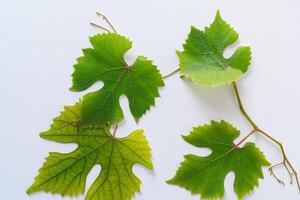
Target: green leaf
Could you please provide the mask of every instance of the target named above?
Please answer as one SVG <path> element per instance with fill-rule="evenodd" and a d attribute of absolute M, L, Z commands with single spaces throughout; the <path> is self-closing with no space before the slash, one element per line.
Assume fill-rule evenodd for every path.
<path fill-rule="evenodd" d="M 78 63 L 74 65 L 73 82 L 72 91 L 83 91 L 87 89 L 97 81 L 103 81 L 104 85 L 100 90 L 88 94 L 83 97 L 82 113 L 81 125 L 94 125 L 98 124 L 102 125 L 108 122 L 115 124 L 119 122 L 123 119 L 123 112 L 120 106 L 119 101 L 120 96 L 124 94 L 128 98 L 130 110 L 136 121 L 155 103 L 155 98 L 159 96 L 158 88 L 164 86 L 164 83 L 161 75 L 152 61 L 143 56 L 139 56 L 131 66 L 128 66 L 124 60 L 124 55 L 132 46 L 132 42 L 123 36 L 113 33 L 101 34 L 89 38 L 93 48 L 83 49 L 83 56 L 77 59 Z"/>
<path fill-rule="evenodd" d="M 49 130 L 40 134 L 42 138 L 62 143 L 78 143 L 77 149 L 69 153 L 63 153 L 51 152 L 47 158 L 34 182 L 30 187 L 26 193 L 30 194 L 38 191 L 42 191 L 71 196 L 75 196 L 84 193 L 85 189 L 87 175 L 95 165 L 101 164 L 101 172 L 88 191 L 85 200 L 126 200 L 131 199 L 135 193 L 140 191 L 140 187 L 141 181 L 132 173 L 132 166 L 135 164 L 141 164 L 152 170 L 151 155 L 151 151 L 142 130 L 135 131 L 128 136 L 123 138 L 116 138 L 110 134 L 109 127 L 101 127 L 97 126 L 83 127 L 79 126 L 80 117 L 80 104 L 73 106 L 66 106 L 64 111 L 61 115 L 54 119 L 54 122 Z"/>
<path fill-rule="evenodd" d="M 213 87 L 231 83 L 231 82 L 236 81 L 247 71 L 251 58 L 251 52 L 250 47 L 239 47 L 230 58 L 226 58 L 223 56 L 224 50 L 238 40 L 238 33 L 225 22 L 221 17 L 218 10 L 214 22 L 209 27 L 205 27 L 204 31 L 199 30 L 194 27 L 192 27 L 185 44 L 183 45 L 184 51 L 182 52 L 177 52 L 180 62 L 180 70 L 181 74 L 191 79 L 196 84 L 203 86 L 209 86 Z"/>
<path fill-rule="evenodd" d="M 167 181 L 167 183 L 177 185 L 191 191 L 192 194 L 200 194 L 202 198 L 209 199 L 222 198 L 224 195 L 224 182 L 226 175 L 230 172 L 234 172 L 235 176 L 234 183 L 234 190 L 240 200 L 257 186 L 259 178 L 263 178 L 262 166 L 268 166 L 269 163 L 257 147 L 252 143 L 248 142 L 241 148 L 235 145 L 233 142 L 241 133 L 231 125 L 224 121 L 218 122 L 212 121 L 210 125 L 198 126 L 191 131 L 189 135 L 182 137 L 185 141 L 197 147 L 209 148 L 212 152 L 209 156 L 203 157 L 191 154 L 185 155 L 185 159 L 182 163 L 176 174 L 172 179 Z"/>

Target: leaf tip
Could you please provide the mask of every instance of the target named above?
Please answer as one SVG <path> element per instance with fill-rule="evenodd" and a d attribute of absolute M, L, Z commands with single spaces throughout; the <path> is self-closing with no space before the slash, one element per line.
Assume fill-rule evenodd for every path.
<path fill-rule="evenodd" d="M 175 50 L 175 52 L 177 56 L 181 56 L 182 52 L 178 50 Z"/>
<path fill-rule="evenodd" d="M 165 183 L 170 184 L 174 184 L 174 178 L 173 178 L 166 180 Z"/>
<path fill-rule="evenodd" d="M 26 191 L 27 196 L 28 195 L 30 195 L 35 192 L 33 190 L 33 185 L 31 185 Z"/>
<path fill-rule="evenodd" d="M 69 86 L 69 91 L 74 92 L 76 92 L 75 88 L 73 87 L 75 86 L 71 86 L 70 88 Z"/>
<path fill-rule="evenodd" d="M 43 132 L 39 133 L 39 135 L 41 138 L 45 138 L 47 132 Z"/>
<path fill-rule="evenodd" d="M 192 25 L 190 29 L 191 33 L 193 31 L 198 31 L 200 29 L 198 29 L 194 26 Z"/>
<path fill-rule="evenodd" d="M 137 125 L 139 122 L 139 118 L 138 117 L 134 117 L 134 120 Z"/>
<path fill-rule="evenodd" d="M 153 170 L 154 168 L 154 166 L 152 162 L 150 162 L 147 167 L 149 168 L 147 169 Z"/>
<path fill-rule="evenodd" d="M 214 21 L 220 20 L 218 21 L 224 21 L 221 15 L 221 13 L 219 9 L 218 9 L 215 16 L 215 20 Z"/>
<path fill-rule="evenodd" d="M 188 135 L 181 135 L 181 137 L 184 141 L 188 141 Z"/>

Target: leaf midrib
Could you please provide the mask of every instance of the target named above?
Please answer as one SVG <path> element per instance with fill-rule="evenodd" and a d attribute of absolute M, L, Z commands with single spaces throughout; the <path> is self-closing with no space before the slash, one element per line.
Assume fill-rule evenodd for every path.
<path fill-rule="evenodd" d="M 101 144 L 91 151 L 85 154 L 80 157 L 70 165 L 58 173 L 50 177 L 41 183 L 36 186 L 30 189 L 32 190 L 46 183 L 54 178 L 55 178 L 60 175 L 64 172 L 69 169 L 84 158 L 86 158 L 89 154 L 93 153 L 102 147 L 110 142 L 114 141 L 111 139 L 108 140 Z M 68 159 L 67 157 L 66 159 L 62 159 L 59 163 L 64 162 L 62 161 Z"/>
<path fill-rule="evenodd" d="M 232 145 L 233 147 L 223 154 L 220 155 L 216 158 L 211 161 L 206 165 L 200 168 L 195 170 L 188 174 L 183 176 L 180 176 L 181 181 L 183 179 L 185 179 L 197 173 L 206 168 L 212 164 L 225 156 L 229 155 L 232 151 L 236 150 L 239 151 L 239 150 L 238 146 L 237 148 L 234 144 Z"/>

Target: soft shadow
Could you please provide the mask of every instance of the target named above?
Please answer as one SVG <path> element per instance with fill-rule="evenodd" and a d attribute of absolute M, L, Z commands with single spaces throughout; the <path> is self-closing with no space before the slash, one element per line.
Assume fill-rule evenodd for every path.
<path fill-rule="evenodd" d="M 213 88 L 207 87 L 203 87 L 196 85 L 192 83 L 186 78 L 182 77 L 182 80 L 187 90 L 190 90 L 190 95 L 191 95 L 195 98 L 196 98 L 200 105 L 198 106 L 202 107 L 205 106 L 215 110 L 221 113 L 225 112 L 228 113 L 232 112 L 232 110 L 233 109 L 229 108 L 233 106 L 232 97 L 233 99 L 233 94 L 232 90 L 231 85 L 221 86 Z"/>

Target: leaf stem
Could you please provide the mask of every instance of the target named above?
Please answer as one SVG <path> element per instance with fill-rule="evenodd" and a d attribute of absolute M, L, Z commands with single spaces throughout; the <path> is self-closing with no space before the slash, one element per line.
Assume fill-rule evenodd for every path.
<path fill-rule="evenodd" d="M 235 146 L 238 147 L 246 140 L 252 135 L 256 132 L 258 131 L 255 129 L 253 129 L 253 130 L 238 142 Z"/>
<path fill-rule="evenodd" d="M 235 95 L 241 112 L 253 127 L 254 129 L 239 142 L 236 146 L 238 146 L 251 136 L 253 133 L 257 132 L 263 135 L 273 142 L 277 144 L 279 147 L 281 151 L 283 159 L 283 161 L 279 163 L 274 165 L 269 168 L 270 174 L 274 176 L 274 177 L 279 183 L 284 184 L 275 174 L 273 170 L 276 167 L 280 166 L 284 166 L 288 172 L 290 176 L 291 180 L 290 182 L 292 185 L 293 180 L 293 176 L 295 177 L 297 185 L 300 194 L 300 184 L 298 176 L 296 171 L 287 157 L 284 149 L 282 143 L 258 127 L 254 121 L 251 118 L 246 111 L 243 105 L 241 100 L 236 82 L 233 82 L 233 86 Z"/>
<path fill-rule="evenodd" d="M 171 72 L 166 75 L 165 74 L 162 78 L 164 79 L 169 77 L 175 74 L 180 71 L 180 68 L 177 68 L 177 69 Z"/>

